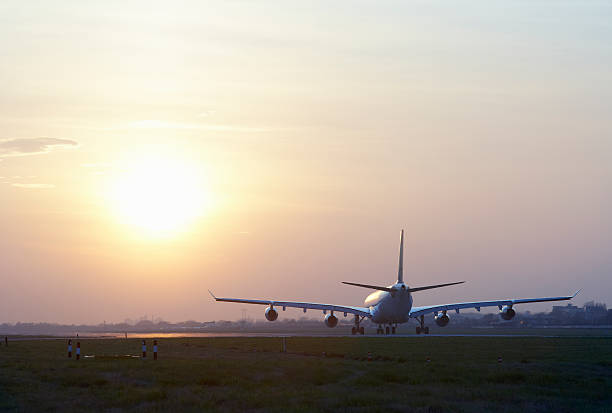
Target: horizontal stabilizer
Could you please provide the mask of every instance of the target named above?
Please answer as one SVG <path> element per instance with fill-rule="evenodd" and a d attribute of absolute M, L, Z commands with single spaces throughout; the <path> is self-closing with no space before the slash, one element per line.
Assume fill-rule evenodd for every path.
<path fill-rule="evenodd" d="M 423 287 L 409 288 L 409 292 L 413 292 L 425 290 L 438 288 L 453 285 L 464 283 L 466 282 L 464 281 L 460 281 L 462 282 L 457 282 L 434 285 L 426 286 Z"/>
<path fill-rule="evenodd" d="M 364 284 L 349 282 L 341 282 L 344 284 L 361 287 L 366 288 L 379 290 L 389 292 L 396 291 L 396 288 L 379 286 L 373 285 Z M 465 281 L 460 281 L 462 282 L 457 282 L 449 283 L 420 287 L 412 288 L 408 288 L 408 292 L 413 292 L 431 289 L 454 285 L 458 284 L 465 283 Z"/>
<path fill-rule="evenodd" d="M 363 284 L 348 282 L 341 282 L 344 284 L 361 287 L 366 288 L 379 290 L 389 292 L 390 292 L 394 289 L 387 287 L 378 286 Z"/>

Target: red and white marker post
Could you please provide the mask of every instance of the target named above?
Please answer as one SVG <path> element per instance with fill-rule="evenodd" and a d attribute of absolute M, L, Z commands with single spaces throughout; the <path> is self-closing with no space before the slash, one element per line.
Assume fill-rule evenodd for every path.
<path fill-rule="evenodd" d="M 68 341 L 68 358 L 71 358 L 72 356 L 72 342 L 70 338 Z"/>
<path fill-rule="evenodd" d="M 146 358 L 146 341 L 144 340 L 142 340 L 142 358 Z"/>
<path fill-rule="evenodd" d="M 80 346 L 80 342 L 77 342 L 76 353 L 76 360 L 79 360 L 80 358 L 80 349 L 81 351 Z"/>
<path fill-rule="evenodd" d="M 157 360 L 157 353 L 158 351 L 157 340 L 154 340 L 153 345 L 153 359 L 156 360 Z"/>

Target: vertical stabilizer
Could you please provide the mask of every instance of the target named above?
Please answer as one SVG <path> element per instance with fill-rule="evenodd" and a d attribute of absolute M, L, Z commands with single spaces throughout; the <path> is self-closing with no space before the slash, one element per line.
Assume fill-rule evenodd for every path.
<path fill-rule="evenodd" d="M 398 274 L 398 278 L 397 282 L 399 283 L 403 283 L 403 259 L 404 239 L 404 231 L 403 229 L 401 230 L 400 241 L 399 259 Z"/>

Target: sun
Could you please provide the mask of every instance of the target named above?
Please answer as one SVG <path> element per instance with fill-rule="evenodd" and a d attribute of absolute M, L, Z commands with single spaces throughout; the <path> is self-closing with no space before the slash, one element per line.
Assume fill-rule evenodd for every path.
<path fill-rule="evenodd" d="M 166 159 L 147 159 L 132 164 L 119 174 L 116 181 L 111 190 L 111 199 L 116 215 L 122 223 L 139 230 L 150 237 L 166 237 L 187 230 L 208 209 L 210 202 L 210 197 L 204 176 L 201 170 L 185 163 Z"/>

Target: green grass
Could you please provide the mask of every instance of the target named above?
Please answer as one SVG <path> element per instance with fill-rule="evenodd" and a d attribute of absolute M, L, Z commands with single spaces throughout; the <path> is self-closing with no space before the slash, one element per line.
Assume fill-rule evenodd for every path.
<path fill-rule="evenodd" d="M 66 358 L 66 340 L 16 341 L 0 348 L 0 411 L 340 411 L 474 412 L 487 411 L 503 412 L 530 411 L 572 412 L 577 411 L 609 412 L 612 400 L 612 338 L 578 337 L 549 338 L 527 337 L 425 337 L 419 338 L 329 337 L 323 338 L 287 337 L 287 353 L 280 353 L 281 338 L 253 338 L 196 338 L 159 340 L 159 360 L 98 358 L 75 360 Z M 139 354 L 140 339 L 81 339 L 82 354 L 109 355 Z M 374 361 L 367 361 L 368 352 L 372 353 Z"/>

